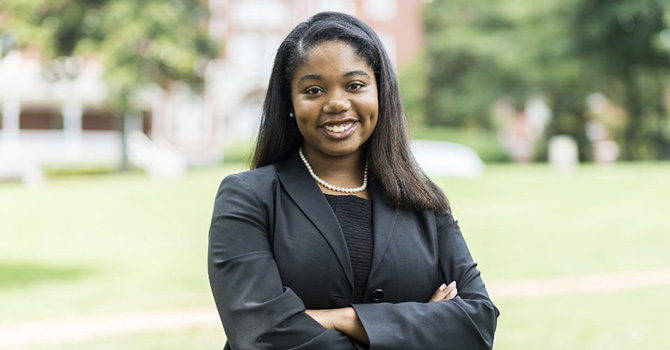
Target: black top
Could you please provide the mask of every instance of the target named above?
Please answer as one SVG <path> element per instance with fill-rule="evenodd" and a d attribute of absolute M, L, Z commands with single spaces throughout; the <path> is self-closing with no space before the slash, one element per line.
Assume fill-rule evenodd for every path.
<path fill-rule="evenodd" d="M 371 266 L 373 250 L 372 218 L 371 203 L 369 200 L 353 195 L 334 195 L 324 194 L 337 217 L 341 227 L 348 249 L 352 267 L 354 279 L 354 288 L 353 303 L 362 303 L 367 281 Z"/>

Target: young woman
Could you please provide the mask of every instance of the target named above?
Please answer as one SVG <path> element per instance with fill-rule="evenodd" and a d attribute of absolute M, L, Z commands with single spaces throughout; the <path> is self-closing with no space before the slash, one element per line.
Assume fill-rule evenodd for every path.
<path fill-rule="evenodd" d="M 217 192 L 210 232 L 209 253 L 209 279 L 228 340 L 225 349 L 399 349 L 492 349 L 498 311 L 490 300 L 458 226 L 440 189 L 422 173 L 410 152 L 406 127 L 395 75 L 378 36 L 360 20 L 341 13 L 320 13 L 295 27 L 278 49 L 271 75 L 251 171 L 227 176 Z"/>

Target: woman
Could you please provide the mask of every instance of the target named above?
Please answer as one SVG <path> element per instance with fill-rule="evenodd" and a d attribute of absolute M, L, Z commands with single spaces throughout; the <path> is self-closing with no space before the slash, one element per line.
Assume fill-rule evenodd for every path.
<path fill-rule="evenodd" d="M 491 349 L 498 311 L 491 302 L 444 195 L 420 170 L 411 156 L 396 79 L 389 60 L 376 33 L 358 19 L 341 13 L 320 13 L 294 28 L 278 49 L 263 110 L 263 117 L 250 171 L 225 177 L 218 191 L 210 230 L 209 273 L 213 293 L 228 339 L 225 349 L 357 349 Z"/>

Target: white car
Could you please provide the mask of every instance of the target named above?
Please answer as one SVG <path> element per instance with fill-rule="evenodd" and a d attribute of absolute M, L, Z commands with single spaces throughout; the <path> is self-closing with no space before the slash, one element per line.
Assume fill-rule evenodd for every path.
<path fill-rule="evenodd" d="M 455 143 L 439 141 L 435 141 L 418 140 L 412 142 L 412 151 L 421 168 L 429 175 L 435 177 L 479 177 L 483 172 L 485 168 L 485 164 L 474 150 L 467 146 Z"/>

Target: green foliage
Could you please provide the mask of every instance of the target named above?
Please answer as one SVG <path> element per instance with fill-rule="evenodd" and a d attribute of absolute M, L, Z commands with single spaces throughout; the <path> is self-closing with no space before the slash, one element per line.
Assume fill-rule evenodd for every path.
<path fill-rule="evenodd" d="M 223 153 L 224 157 L 224 163 L 229 164 L 249 164 L 254 148 L 256 142 L 250 141 L 247 142 L 240 142 L 229 145 L 226 147 Z"/>
<path fill-rule="evenodd" d="M 513 74 L 507 65 L 510 54 L 507 42 L 512 39 L 512 25 L 501 11 L 501 3 L 496 1 L 473 2 L 472 1 L 435 1 L 425 6 L 424 17 L 426 32 L 428 87 L 426 99 L 428 124 L 435 125 L 462 126 L 467 125 L 489 127 L 489 107 L 498 97 L 505 96 L 517 97 L 524 94 L 527 88 L 520 77 Z"/>
<path fill-rule="evenodd" d="M 425 102 L 427 90 L 427 73 L 425 63 L 425 53 L 420 53 L 406 64 L 400 71 L 398 76 L 400 92 L 406 115 L 412 125 L 424 125 L 426 120 L 426 109 Z"/>
<path fill-rule="evenodd" d="M 667 157 L 670 140 L 665 133 L 645 127 L 650 124 L 663 125 L 668 116 L 661 99 L 670 72 L 670 2 L 657 0 L 632 1 L 628 0 L 569 0 L 557 2 L 530 2 L 523 0 L 493 1 L 435 0 L 425 6 L 424 19 L 426 29 L 428 85 L 426 97 L 427 122 L 432 125 L 448 125 L 453 126 L 476 125 L 489 126 L 487 120 L 491 103 L 500 98 L 512 98 L 520 105 L 531 96 L 541 94 L 553 111 L 554 117 L 547 131 L 549 137 L 558 133 L 574 135 L 579 142 L 582 159 L 588 158 L 589 144 L 584 130 L 586 105 L 585 98 L 591 93 L 602 92 L 612 100 L 624 106 L 629 116 L 625 131 L 619 140 L 623 143 L 627 159 Z"/>
<path fill-rule="evenodd" d="M 670 9 L 666 1 L 651 0 L 637 1 L 611 0 L 581 1 L 576 8 L 571 24 L 575 48 L 575 54 L 584 59 L 592 70 L 601 78 L 591 87 L 607 94 L 612 99 L 625 106 L 628 113 L 628 121 L 623 136 L 625 158 L 632 159 L 658 157 L 663 146 L 670 143 L 670 138 L 659 144 L 661 149 L 650 149 L 651 143 L 647 141 L 660 135 L 645 128 L 649 121 L 656 119 L 658 114 L 667 114 L 660 108 L 663 84 L 657 77 L 670 74 L 670 45 L 662 48 L 658 43 L 661 33 L 669 27 L 663 15 Z"/>
<path fill-rule="evenodd" d="M 109 108 L 120 113 L 135 109 L 132 99 L 143 89 L 152 86 L 167 88 L 174 81 L 185 82 L 195 89 L 202 86 L 205 66 L 208 59 L 216 55 L 216 47 L 206 33 L 205 22 L 207 15 L 206 3 L 199 0 L 39 0 L 33 1 L 17 0 L 0 1 L 0 12 L 10 13 L 3 32 L 14 37 L 20 46 L 28 45 L 38 47 L 48 60 L 66 56 L 93 57 L 101 62 L 105 68 L 105 78 L 109 88 Z"/>

